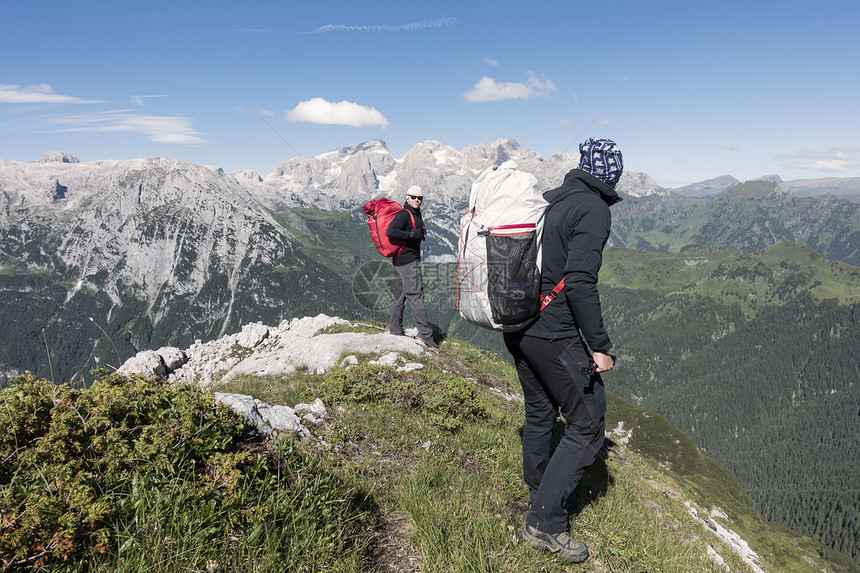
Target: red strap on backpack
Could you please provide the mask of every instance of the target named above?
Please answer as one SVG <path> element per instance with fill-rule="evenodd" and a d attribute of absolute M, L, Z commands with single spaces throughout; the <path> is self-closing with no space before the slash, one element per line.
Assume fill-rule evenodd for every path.
<path fill-rule="evenodd" d="M 541 299 L 541 303 L 540 310 L 541 311 L 555 299 L 564 287 L 564 277 L 557 285 L 556 285 L 552 291 Z"/>
<path fill-rule="evenodd" d="M 541 299 L 540 311 L 544 310 L 544 308 L 552 302 L 564 288 L 564 278 L 562 278 L 560 282 L 556 285 L 552 291 Z M 548 213 L 553 207 L 564 199 L 576 193 L 585 190 L 577 188 L 575 189 L 568 189 L 553 200 L 547 207 L 545 212 Z"/>

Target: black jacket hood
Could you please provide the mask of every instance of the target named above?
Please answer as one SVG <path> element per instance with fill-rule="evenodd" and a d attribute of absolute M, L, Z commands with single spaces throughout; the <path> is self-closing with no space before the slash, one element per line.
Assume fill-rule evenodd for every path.
<path fill-rule="evenodd" d="M 540 312 L 536 320 L 524 328 L 524 334 L 545 339 L 583 339 L 592 351 L 607 352 L 613 345 L 604 327 L 597 284 L 603 249 L 609 237 L 611 224 L 610 206 L 622 198 L 607 184 L 585 171 L 573 169 L 566 176 L 562 185 L 543 194 L 544 199 L 551 203 L 565 193 L 575 191 L 547 212 L 542 237 L 542 255 L 541 294 L 548 294 L 563 278 L 565 287 L 559 297 Z"/>
<path fill-rule="evenodd" d="M 578 168 L 571 170 L 567 173 L 561 186 L 544 194 L 545 199 L 551 201 L 557 196 L 569 189 L 588 189 L 598 194 L 607 205 L 611 206 L 623 200 L 614 189 L 604 182 L 591 174 Z"/>

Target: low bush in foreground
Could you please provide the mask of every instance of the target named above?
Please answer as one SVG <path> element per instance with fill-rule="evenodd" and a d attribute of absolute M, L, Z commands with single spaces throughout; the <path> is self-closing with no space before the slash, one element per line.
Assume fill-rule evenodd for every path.
<path fill-rule="evenodd" d="M 345 368 L 332 368 L 318 388 L 324 403 L 331 404 L 358 402 L 382 402 L 396 406 L 414 409 L 425 414 L 433 425 L 449 431 L 457 430 L 464 420 L 481 419 L 489 416 L 487 406 L 476 390 L 474 383 L 449 373 L 435 370 L 428 372 L 398 372 L 394 367 L 365 363 Z"/>
<path fill-rule="evenodd" d="M 19 378 L 0 394 L 0 555 L 4 571 L 25 569 L 131 571 L 156 570 L 281 571 L 354 570 L 364 558 L 374 515 L 358 492 L 344 484 L 311 455 L 296 448 L 289 438 L 265 443 L 234 411 L 213 404 L 212 397 L 195 386 L 171 384 L 160 379 L 102 373 L 90 389 L 77 389 L 28 376 Z"/>

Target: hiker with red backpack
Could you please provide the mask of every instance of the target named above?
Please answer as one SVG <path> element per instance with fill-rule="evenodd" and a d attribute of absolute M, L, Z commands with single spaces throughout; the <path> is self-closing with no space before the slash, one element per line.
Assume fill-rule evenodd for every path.
<path fill-rule="evenodd" d="M 396 280 L 396 287 L 392 303 L 389 324 L 390 333 L 396 335 L 405 335 L 402 322 L 405 303 L 409 303 L 413 322 L 418 330 L 418 339 L 431 347 L 438 346 L 433 337 L 433 331 L 428 322 L 424 298 L 422 277 L 420 265 L 420 243 L 427 237 L 420 208 L 424 198 L 423 190 L 418 186 L 412 186 L 406 190 L 406 201 L 400 211 L 394 216 L 384 234 L 391 240 L 405 243 L 399 253 L 394 256 L 393 261 Z"/>
<path fill-rule="evenodd" d="M 588 546 L 569 537 L 567 501 L 588 466 L 592 463 L 604 443 L 606 399 L 604 386 L 599 373 L 613 369 L 614 359 L 609 353 L 612 344 L 604 327 L 597 285 L 604 247 L 610 234 L 611 217 L 609 207 L 621 199 L 614 189 L 623 171 L 622 154 L 612 140 L 590 138 L 580 145 L 579 167 L 568 172 L 561 186 L 543 194 L 544 200 L 555 205 L 545 216 L 542 241 L 541 295 L 547 295 L 558 285 L 563 285 L 558 294 L 521 330 L 503 333 L 505 345 L 513 357 L 525 400 L 525 422 L 522 437 L 524 478 L 530 492 L 530 502 L 521 536 L 527 543 L 557 554 L 570 561 L 579 562 L 588 558 Z M 566 422 L 564 437 L 550 455 L 553 431 L 559 411 Z"/>

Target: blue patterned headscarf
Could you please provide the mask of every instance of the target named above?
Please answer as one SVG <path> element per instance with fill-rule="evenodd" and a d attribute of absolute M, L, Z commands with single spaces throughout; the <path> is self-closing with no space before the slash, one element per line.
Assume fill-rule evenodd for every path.
<path fill-rule="evenodd" d="M 615 142 L 609 139 L 600 139 L 591 137 L 580 145 L 580 158 L 579 169 L 590 173 L 599 179 L 610 184 L 618 182 L 623 172 L 623 161 L 621 151 Z"/>

